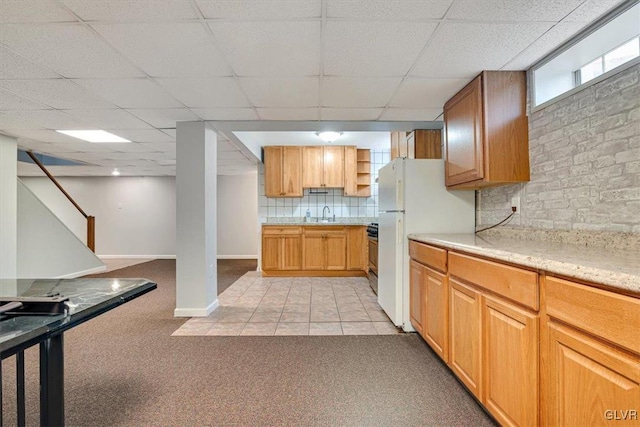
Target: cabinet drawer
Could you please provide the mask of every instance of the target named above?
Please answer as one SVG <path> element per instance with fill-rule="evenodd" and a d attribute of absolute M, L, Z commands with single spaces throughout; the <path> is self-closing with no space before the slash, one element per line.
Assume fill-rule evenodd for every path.
<path fill-rule="evenodd" d="M 308 226 L 304 228 L 304 234 L 308 236 L 325 236 L 335 234 L 345 234 L 345 226 Z"/>
<path fill-rule="evenodd" d="M 299 235 L 302 231 L 301 227 L 293 226 L 264 226 L 262 230 L 262 234 L 267 235 L 271 235 L 278 234 L 276 235 L 288 234 Z"/>
<path fill-rule="evenodd" d="M 457 277 L 475 285 L 479 286 L 537 311 L 539 307 L 538 274 L 533 272 L 452 252 L 448 253 L 449 275 Z"/>
<path fill-rule="evenodd" d="M 640 299 L 630 297 L 552 277 L 545 277 L 546 305 L 548 315 L 603 338 L 620 346 L 640 354 Z"/>
<path fill-rule="evenodd" d="M 442 249 L 431 246 L 413 241 L 409 241 L 409 253 L 411 258 L 434 269 L 444 273 L 447 271 L 447 251 Z"/>

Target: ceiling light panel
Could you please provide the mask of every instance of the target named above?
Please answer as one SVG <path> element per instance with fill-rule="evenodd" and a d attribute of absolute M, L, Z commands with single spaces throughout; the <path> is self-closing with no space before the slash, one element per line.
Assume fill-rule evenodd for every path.
<path fill-rule="evenodd" d="M 78 24 L 46 24 L 44 25 L 4 25 L 0 27 L 0 38 L 3 43 L 20 54 L 68 78 L 139 77 L 143 75 L 102 40 L 87 28 Z"/>
<path fill-rule="evenodd" d="M 0 89 L 0 111 L 13 110 L 24 110 L 35 109 L 39 110 L 48 109 L 49 107 L 29 100 L 29 99 L 20 96 L 3 89 Z"/>
<path fill-rule="evenodd" d="M 428 19 L 441 19 L 445 15 L 453 0 L 327 0 L 327 17 L 332 18 L 354 18 L 358 20 L 405 20 Z"/>
<path fill-rule="evenodd" d="M 283 22 L 215 22 L 208 23 L 236 74 L 240 76 L 303 76 L 318 75 L 320 68 L 321 32 L 321 25 L 319 21 L 309 21 Z"/>
<path fill-rule="evenodd" d="M 251 20 L 262 19 L 266 20 L 273 19 L 277 19 L 282 20 L 294 18 L 319 18 L 321 15 L 321 0 L 297 0 L 293 1 L 289 0 L 196 0 L 198 7 L 206 19 L 234 19 Z"/>
<path fill-rule="evenodd" d="M 107 110 L 71 110 L 65 111 L 65 113 L 81 122 L 89 124 L 92 128 L 109 129 L 151 129 L 151 126 L 125 111 L 120 109 L 111 109 Z M 62 127 L 69 128 L 67 125 Z"/>
<path fill-rule="evenodd" d="M 124 137 L 133 141 L 140 142 L 166 142 L 175 141 L 175 139 L 163 132 L 156 129 L 109 129 L 113 132 Z"/>
<path fill-rule="evenodd" d="M 122 108 L 171 108 L 183 106 L 152 80 L 146 79 L 79 79 L 73 81 L 77 84 Z"/>
<path fill-rule="evenodd" d="M 540 21 L 559 21 L 581 4 L 585 0 L 538 0 L 534 1 L 528 0 L 463 0 L 454 2 L 447 16 L 448 19 L 453 19 L 457 20 L 531 22 Z"/>
<path fill-rule="evenodd" d="M 258 108 L 257 110 L 258 114 L 262 120 L 319 120 L 319 108 Z"/>
<path fill-rule="evenodd" d="M 108 142 L 113 143 L 127 143 L 131 141 L 121 137 L 105 131 L 101 130 L 57 130 L 57 132 L 93 143 L 104 143 Z"/>
<path fill-rule="evenodd" d="M 415 61 L 418 55 L 437 26 L 435 23 L 401 22 L 360 22 L 328 21 L 325 28 L 324 74 L 334 76 L 378 76 L 383 77 L 404 76 Z"/>
<path fill-rule="evenodd" d="M 26 130 L 16 130 L 11 132 L 20 137 L 19 141 L 23 139 L 23 138 L 44 141 L 48 143 L 71 142 L 76 143 L 78 140 L 75 138 L 59 133 L 54 130 L 34 129 L 30 129 Z"/>
<path fill-rule="evenodd" d="M 319 78 L 315 77 L 293 77 L 291 78 L 239 78 L 240 82 L 251 102 L 257 107 L 270 107 L 279 108 L 302 107 L 313 107 L 318 106 L 319 100 Z"/>
<path fill-rule="evenodd" d="M 151 76 L 156 77 L 185 77 L 230 76 L 231 72 L 220 52 L 214 44 L 212 39 L 200 23 L 153 23 L 131 24 L 98 24 L 92 25 L 95 30 L 131 61 Z"/>
<path fill-rule="evenodd" d="M 321 120 L 335 120 L 339 121 L 352 120 L 358 120 L 356 121 L 364 120 L 368 121 L 377 119 L 380 114 L 384 109 L 382 108 L 321 108 Z"/>
<path fill-rule="evenodd" d="M 391 107 L 410 108 L 442 108 L 445 103 L 449 99 L 470 82 L 468 79 L 431 79 L 409 78 L 402 83 L 399 90 L 389 104 Z"/>
<path fill-rule="evenodd" d="M 234 78 L 230 77 L 216 77 L 218 78 L 198 79 L 157 79 L 158 82 L 172 95 L 188 107 L 195 108 L 220 108 L 251 107 Z"/>
<path fill-rule="evenodd" d="M 200 119 L 205 120 L 231 121 L 242 120 L 257 120 L 258 118 L 254 110 L 250 108 L 223 108 L 205 109 L 195 108 L 191 111 L 196 114 Z"/>
<path fill-rule="evenodd" d="M 325 77 L 323 81 L 322 90 L 322 106 L 327 107 L 384 107 L 388 102 L 398 87 L 402 79 L 400 77 L 384 78 L 362 78 L 340 77 Z"/>
<path fill-rule="evenodd" d="M 45 79 L 54 78 L 59 78 L 60 75 L 50 70 L 45 68 L 26 58 L 17 54 L 6 47 L 0 44 L 0 64 L 3 64 L 0 68 L 0 79 L 36 79 L 41 78 Z"/>
<path fill-rule="evenodd" d="M 473 23 L 442 23 L 425 51 L 412 70 L 410 75 L 431 77 L 472 78 L 483 70 L 494 70 L 499 69 L 526 48 L 549 29 L 553 25 L 548 23 L 515 24 Z"/>
<path fill-rule="evenodd" d="M 169 109 L 128 109 L 127 111 L 156 128 L 164 128 L 175 127 L 177 121 L 196 121 L 200 119 L 188 109 L 184 108 L 171 108 Z"/>
<path fill-rule="evenodd" d="M 0 80 L 0 86 L 10 91 L 53 108 L 64 109 L 101 109 L 116 108 L 116 106 L 107 101 L 96 96 L 85 89 L 75 84 L 68 80 L 60 79 L 42 79 L 40 80 Z"/>
<path fill-rule="evenodd" d="M 390 108 L 386 108 L 379 119 L 385 121 L 432 121 L 442 114 L 442 108 L 418 109 Z M 441 116 L 438 120 L 442 120 Z"/>
<path fill-rule="evenodd" d="M 64 22 L 76 20 L 74 16 L 63 9 L 58 3 L 50 1 L 34 0 L 2 0 L 1 4 L 0 23 L 7 23 Z"/>
<path fill-rule="evenodd" d="M 83 20 L 94 21 L 126 21 L 130 22 L 135 21 L 157 21 L 178 20 L 197 19 L 197 15 L 188 1 L 178 0 L 133 0 L 103 1 L 71 0 L 63 0 L 61 1 Z"/>

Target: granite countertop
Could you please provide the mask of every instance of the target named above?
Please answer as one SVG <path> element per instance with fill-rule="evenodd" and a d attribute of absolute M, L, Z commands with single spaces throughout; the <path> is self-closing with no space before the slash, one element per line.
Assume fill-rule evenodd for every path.
<path fill-rule="evenodd" d="M 474 234 L 416 234 L 409 234 L 408 238 L 425 243 L 487 257 L 568 277 L 604 285 L 640 295 L 640 251 L 631 249 L 624 250 L 545 241 L 525 240 L 495 236 L 486 236 Z"/>
<path fill-rule="evenodd" d="M 333 225 L 337 226 L 356 225 L 361 225 L 363 226 L 368 225 L 373 222 L 377 222 L 377 218 L 373 217 L 339 217 L 335 219 L 335 222 L 317 222 L 314 217 L 313 222 L 304 222 L 304 217 L 274 217 L 272 218 L 267 218 L 265 222 L 261 225 L 291 225 L 314 226 L 329 226 Z"/>

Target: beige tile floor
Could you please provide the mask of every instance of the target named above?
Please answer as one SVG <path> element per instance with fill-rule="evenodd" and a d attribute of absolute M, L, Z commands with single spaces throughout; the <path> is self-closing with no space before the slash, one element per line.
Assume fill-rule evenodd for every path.
<path fill-rule="evenodd" d="M 176 336 L 241 336 L 328 335 L 387 335 L 399 333 L 378 304 L 376 295 L 372 291 L 366 278 L 262 278 L 259 272 L 248 272 L 234 283 L 218 297 L 220 305 L 209 317 L 191 318 L 171 335 Z"/>

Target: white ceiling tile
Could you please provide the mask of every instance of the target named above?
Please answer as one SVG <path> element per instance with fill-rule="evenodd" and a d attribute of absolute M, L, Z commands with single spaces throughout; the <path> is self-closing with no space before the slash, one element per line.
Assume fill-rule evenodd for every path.
<path fill-rule="evenodd" d="M 585 24 L 577 22 L 570 22 L 566 23 L 562 22 L 557 24 L 539 38 L 507 64 L 503 69 L 508 70 L 527 70 L 531 65 L 544 56 L 549 53 L 583 28 Z"/>
<path fill-rule="evenodd" d="M 219 108 L 250 107 L 249 103 L 233 77 L 218 77 L 217 78 L 199 79 L 158 79 L 156 80 L 176 98 L 188 107 L 195 108 Z"/>
<path fill-rule="evenodd" d="M 140 144 L 150 149 L 148 150 L 150 151 L 163 152 L 167 153 L 171 153 L 175 154 L 176 150 L 176 142 L 154 142 L 152 143 L 142 143 Z"/>
<path fill-rule="evenodd" d="M 217 143 L 217 152 L 230 151 L 239 151 L 239 149 L 229 141 L 222 140 L 218 140 Z"/>
<path fill-rule="evenodd" d="M 190 77 L 223 76 L 231 75 L 231 71 L 220 52 L 215 46 L 210 36 L 201 23 L 143 23 L 141 24 L 96 24 L 91 26 L 97 31 L 110 43 L 124 55 L 152 77 Z"/>
<path fill-rule="evenodd" d="M 174 128 L 172 129 L 158 129 L 161 131 L 171 137 L 172 137 L 172 139 L 175 143 L 176 137 L 176 129 Z"/>
<path fill-rule="evenodd" d="M 354 18 L 358 20 L 405 20 L 428 19 L 441 19 L 445 14 L 449 8 L 453 0 L 327 0 L 327 17 L 332 18 Z"/>
<path fill-rule="evenodd" d="M 319 78 L 315 77 L 294 77 L 290 78 L 240 78 L 240 83 L 254 106 L 258 107 L 273 108 L 308 107 L 313 107 L 318 106 L 319 100 Z"/>
<path fill-rule="evenodd" d="M 346 120 L 376 120 L 384 108 L 321 108 L 321 120 L 341 121 Z"/>
<path fill-rule="evenodd" d="M 175 127 L 177 121 L 199 121 L 198 117 L 188 109 L 184 108 L 171 108 L 169 109 L 128 109 L 127 111 L 156 128 L 168 128 Z"/>
<path fill-rule="evenodd" d="M 453 3 L 451 9 L 447 15 L 447 19 L 457 20 L 490 21 L 511 21 L 522 22 L 545 21 L 559 21 L 572 11 L 585 0 L 538 0 L 534 1 L 528 0 L 459 0 Z"/>
<path fill-rule="evenodd" d="M 83 88 L 75 84 L 68 80 L 60 79 L 44 79 L 40 80 L 0 80 L 0 86 L 10 91 L 53 108 L 66 109 L 96 109 L 115 108 L 114 105 L 94 95 Z"/>
<path fill-rule="evenodd" d="M 129 140 L 137 142 L 166 142 L 175 141 L 175 139 L 165 133 L 155 129 L 106 129 L 110 132 Z"/>
<path fill-rule="evenodd" d="M 70 110 L 64 111 L 70 116 L 84 123 L 86 123 L 95 129 L 151 129 L 150 125 L 140 120 L 126 111 L 118 109 L 112 109 L 108 110 Z"/>
<path fill-rule="evenodd" d="M 393 108 L 388 108 L 381 114 L 380 120 L 385 121 L 435 121 L 442 113 L 442 108 L 415 109 Z"/>
<path fill-rule="evenodd" d="M 246 160 L 246 157 L 239 151 L 220 151 L 217 156 L 219 160 L 235 160 L 237 159 L 242 160 Z"/>
<path fill-rule="evenodd" d="M 53 149 L 54 144 L 47 142 L 38 141 L 27 138 L 18 138 L 18 148 L 25 150 L 32 150 L 36 152 L 49 152 L 49 150 Z"/>
<path fill-rule="evenodd" d="M 189 2 L 182 0 L 126 0 L 110 1 L 62 0 L 63 3 L 82 19 L 86 21 L 144 21 L 177 20 L 196 19 L 197 15 L 191 6 Z"/>
<path fill-rule="evenodd" d="M 576 22 L 591 23 L 615 7 L 625 2 L 623 0 L 587 0 L 564 19 L 568 22 Z"/>
<path fill-rule="evenodd" d="M 23 130 L 16 130 L 11 132 L 17 135 L 22 139 L 23 138 L 31 139 L 40 141 L 53 143 L 64 142 L 70 142 L 74 143 L 79 141 L 78 139 L 67 135 L 56 132 L 54 130 L 34 129 L 27 129 Z"/>
<path fill-rule="evenodd" d="M 88 29 L 80 24 L 44 24 L 42 25 L 5 25 L 0 27 L 0 38 L 4 44 L 27 58 L 68 78 L 129 77 L 143 76 L 135 67 L 130 64 L 103 41 Z"/>
<path fill-rule="evenodd" d="M 74 16 L 62 8 L 58 2 L 51 0 L 0 0 L 0 23 L 7 23 L 47 22 L 64 22 L 76 20 Z"/>
<path fill-rule="evenodd" d="M 148 153 L 156 151 L 149 147 L 141 143 L 134 142 L 130 143 L 103 143 L 103 145 L 112 150 L 116 152 L 133 153 Z"/>
<path fill-rule="evenodd" d="M 195 108 L 191 110 L 203 120 L 223 120 L 227 121 L 238 120 L 257 120 L 258 118 L 254 110 L 250 108 L 226 108 L 204 109 L 199 109 Z"/>
<path fill-rule="evenodd" d="M 75 140 L 78 142 L 57 142 L 53 144 L 53 148 L 51 152 L 54 153 L 80 152 L 83 153 L 100 153 L 111 152 L 112 150 L 111 148 L 102 145 L 98 143 L 91 143 L 77 139 Z"/>
<path fill-rule="evenodd" d="M 427 48 L 412 70 L 411 75 L 418 76 L 471 78 L 483 70 L 494 70 L 499 69 L 527 47 L 550 28 L 552 24 L 542 23 L 516 24 L 471 23 L 442 23 Z"/>
<path fill-rule="evenodd" d="M 224 51 L 227 58 L 237 76 L 303 76 L 318 75 L 320 70 L 321 26 L 319 21 L 285 22 L 213 22 L 209 24 L 217 40 Z"/>
<path fill-rule="evenodd" d="M 14 110 L 37 109 L 45 109 L 49 108 L 44 105 L 34 102 L 3 89 L 0 89 L 0 110 Z"/>
<path fill-rule="evenodd" d="M 436 27 L 437 23 L 399 22 L 360 22 L 328 21 L 325 28 L 324 75 L 354 76 L 401 76 L 405 75 L 417 57 Z"/>
<path fill-rule="evenodd" d="M 293 1 L 289 0 L 195 0 L 198 6 L 205 18 L 210 19 L 219 19 L 217 18 L 250 20 L 259 19 L 279 19 L 281 20 L 293 18 L 319 18 L 321 15 L 321 0 L 297 0 Z"/>
<path fill-rule="evenodd" d="M 402 79 L 400 77 L 380 78 L 360 78 L 338 77 L 326 77 L 323 79 L 322 92 L 322 107 L 359 107 L 363 108 L 384 107 L 396 90 Z"/>
<path fill-rule="evenodd" d="M 20 110 L 16 111 L 7 111 L 6 114 L 30 124 L 30 126 L 22 129 L 31 129 L 44 128 L 56 130 L 57 129 L 75 130 L 84 129 L 92 129 L 92 125 L 88 123 L 70 116 L 61 111 L 55 110 Z"/>
<path fill-rule="evenodd" d="M 8 48 L 0 44 L 0 79 L 27 79 L 50 78 L 59 78 L 60 75 L 39 65 L 32 61 L 12 51 Z"/>
<path fill-rule="evenodd" d="M 258 114 L 262 120 L 319 120 L 319 108 L 257 108 Z"/>
<path fill-rule="evenodd" d="M 442 108 L 446 101 L 454 95 L 467 84 L 469 83 L 469 79 L 432 79 L 408 78 L 402 84 L 399 90 L 389 104 L 392 107 L 415 109 L 428 108 Z"/>
<path fill-rule="evenodd" d="M 79 85 L 122 108 L 169 108 L 182 106 L 179 102 L 169 95 L 166 91 L 153 81 L 148 79 L 79 79 L 73 81 Z"/>

